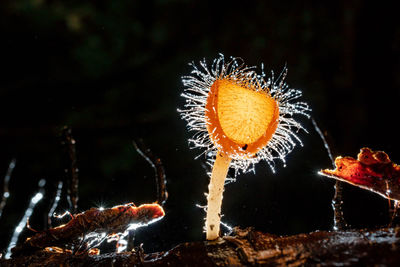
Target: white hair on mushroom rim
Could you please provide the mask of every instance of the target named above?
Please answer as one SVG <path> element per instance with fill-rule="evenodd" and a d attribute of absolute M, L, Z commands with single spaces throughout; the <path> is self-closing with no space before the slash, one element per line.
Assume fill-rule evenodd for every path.
<path fill-rule="evenodd" d="M 308 117 L 311 110 L 306 102 L 297 101 L 302 95 L 301 90 L 290 88 L 285 82 L 287 68 L 285 67 L 276 79 L 271 71 L 271 77 L 266 80 L 262 64 L 260 75 L 256 71 L 256 67 L 245 66 L 242 59 L 232 57 L 227 64 L 222 53 L 208 67 L 205 60 L 200 61 L 200 67 L 191 62 L 193 69 L 190 75 L 181 77 L 185 89 L 182 95 L 186 100 L 185 109 L 179 109 L 182 118 L 187 121 L 187 129 L 195 134 L 188 140 L 192 148 L 203 148 L 204 150 L 199 156 L 205 154 L 208 162 L 212 167 L 214 163 L 217 152 L 221 151 L 229 155 L 232 160 L 229 166 L 235 169 L 235 176 L 241 171 L 245 172 L 254 171 L 254 165 L 263 160 L 267 162 L 273 172 L 275 171 L 275 159 L 279 159 L 285 164 L 285 158 L 297 144 L 303 145 L 297 133 L 300 129 L 305 130 L 301 124 L 292 117 L 298 114 Z M 268 98 L 272 99 L 271 103 L 275 102 L 279 113 L 277 117 L 277 125 L 271 136 L 258 147 L 251 152 L 245 153 L 250 144 L 240 143 L 236 146 L 231 144 L 226 147 L 220 141 L 228 136 L 224 131 L 218 131 L 218 126 L 213 125 L 214 121 L 207 116 L 210 110 L 207 105 L 210 100 L 210 93 L 217 83 L 223 82 L 240 87 L 264 95 Z M 251 128 L 251 124 L 258 121 L 247 118 L 246 126 Z M 269 128 L 264 119 L 265 129 Z"/>

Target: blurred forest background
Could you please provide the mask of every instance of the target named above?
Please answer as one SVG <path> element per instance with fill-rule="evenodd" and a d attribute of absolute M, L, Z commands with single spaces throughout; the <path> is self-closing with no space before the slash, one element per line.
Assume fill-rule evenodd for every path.
<path fill-rule="evenodd" d="M 303 90 L 303 100 L 308 102 L 313 110 L 312 114 L 321 128 L 329 134 L 334 155 L 347 155 L 355 157 L 362 146 L 386 151 L 394 162 L 400 163 L 399 135 L 397 123 L 400 92 L 400 30 L 397 10 L 393 7 L 371 1 L 297 1 L 290 4 L 285 1 L 216 2 L 180 0 L 134 1 L 94 1 L 17 0 L 0 2 L 0 176 L 5 175 L 10 161 L 16 157 L 16 166 L 10 182 L 10 197 L 0 220 L 0 249 L 6 247 L 32 196 L 36 193 L 38 181 L 43 178 L 47 180 L 45 197 L 34 212 L 30 224 L 37 230 L 45 229 L 46 216 L 54 196 L 58 182 L 64 175 L 60 132 L 64 125 L 70 125 L 76 144 L 79 173 L 79 211 L 98 206 L 110 206 L 131 202 L 140 204 L 156 201 L 154 173 L 150 165 L 133 149 L 132 140 L 141 137 L 147 146 L 162 159 L 167 177 L 169 196 L 166 206 L 166 216 L 162 221 L 137 231 L 135 244 L 144 243 L 145 252 L 166 250 L 181 242 L 204 239 L 202 231 L 204 211 L 194 205 L 204 204 L 208 181 L 203 158 L 193 159 L 203 151 L 188 149 L 186 123 L 180 119 L 177 108 L 183 106 L 181 76 L 189 73 L 191 69 L 186 63 L 206 58 L 209 63 L 220 53 L 243 58 L 248 65 L 265 64 L 265 70 L 280 72 L 286 63 L 289 70 L 287 81 L 290 86 Z M 299 132 L 305 147 L 298 146 L 287 158 L 287 168 L 277 161 L 275 175 L 264 162 L 258 165 L 255 174 L 239 175 L 237 182 L 226 186 L 223 207 L 223 221 L 229 225 L 252 226 L 261 231 L 282 235 L 332 229 L 333 217 L 331 206 L 334 181 L 317 175 L 318 170 L 332 166 L 321 140 L 309 120 L 301 118 L 309 133 Z M 344 210 L 347 221 L 353 228 L 378 227 L 388 223 L 388 200 L 345 184 L 344 193 Z M 64 195 L 57 212 L 62 212 L 68 208 Z"/>

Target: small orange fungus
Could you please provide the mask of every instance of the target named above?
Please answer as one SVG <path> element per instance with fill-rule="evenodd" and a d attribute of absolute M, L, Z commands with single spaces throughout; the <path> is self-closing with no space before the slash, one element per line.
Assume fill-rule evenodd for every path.
<path fill-rule="evenodd" d="M 309 116 L 310 109 L 306 103 L 293 101 L 301 96 L 301 91 L 290 88 L 284 81 L 286 74 L 286 68 L 275 81 L 274 75 L 266 81 L 264 71 L 260 74 L 255 72 L 255 67 L 247 67 L 237 58 L 232 58 L 229 63 L 225 63 L 224 56 L 220 55 L 209 68 L 204 60 L 200 62 L 200 67 L 193 65 L 192 75 L 182 77 L 182 81 L 185 87 L 185 91 L 182 95 L 186 100 L 185 109 L 179 111 L 183 119 L 187 120 L 189 130 L 195 132 L 189 142 L 196 147 L 205 148 L 204 153 L 213 166 L 207 199 L 206 234 L 207 240 L 213 240 L 219 237 L 222 198 L 225 181 L 229 168 L 235 169 L 235 176 L 239 171 L 246 172 L 254 170 L 254 165 L 264 159 L 274 172 L 274 160 L 279 159 L 285 162 L 285 158 L 300 141 L 294 130 L 304 129 L 292 116 L 298 114 Z"/>
<path fill-rule="evenodd" d="M 220 152 L 230 155 L 238 154 L 247 157 L 251 157 L 266 145 L 274 133 L 278 125 L 279 111 L 277 101 L 264 91 L 258 91 L 253 88 L 238 84 L 228 79 L 215 80 L 211 88 L 207 101 L 205 114 L 207 121 L 207 129 L 210 135 L 210 139 Z"/>

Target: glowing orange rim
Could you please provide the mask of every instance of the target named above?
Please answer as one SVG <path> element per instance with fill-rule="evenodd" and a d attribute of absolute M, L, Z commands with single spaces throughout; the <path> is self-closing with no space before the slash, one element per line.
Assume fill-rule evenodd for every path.
<path fill-rule="evenodd" d="M 224 86 L 223 83 L 230 83 L 236 86 L 235 82 L 228 79 L 219 79 L 214 82 L 208 95 L 205 114 L 207 119 L 207 128 L 211 140 L 217 147 L 219 151 L 229 155 L 239 154 L 240 156 L 248 158 L 252 157 L 264 147 L 265 147 L 277 129 L 279 120 L 279 108 L 276 100 L 271 97 L 268 93 L 265 93 L 265 97 L 271 98 L 274 105 L 273 110 L 273 114 L 263 134 L 258 139 L 251 143 L 239 143 L 234 141 L 225 134 L 222 128 L 218 114 L 218 97 L 220 86 Z M 238 85 L 245 90 L 253 90 L 248 88 Z"/>

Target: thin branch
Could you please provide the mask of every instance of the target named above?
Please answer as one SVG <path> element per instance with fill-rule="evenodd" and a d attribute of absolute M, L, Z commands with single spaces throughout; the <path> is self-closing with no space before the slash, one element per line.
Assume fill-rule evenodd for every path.
<path fill-rule="evenodd" d="M 168 194 L 166 186 L 166 177 L 163 165 L 162 164 L 161 159 L 153 155 L 153 154 L 150 149 L 146 148 L 146 147 L 141 139 L 136 142 L 132 141 L 134 146 L 136 150 L 153 168 L 155 172 L 156 183 L 157 187 L 157 203 L 159 203 L 163 207 L 168 197 Z"/>
<path fill-rule="evenodd" d="M 397 226 L 399 222 L 398 221 L 400 209 L 400 205 L 399 201 L 395 200 L 393 202 L 393 208 L 391 208 L 391 201 L 389 198 L 389 211 L 393 212 L 392 213 L 388 227 L 390 227 Z"/>
<path fill-rule="evenodd" d="M 136 231 L 129 231 L 127 238 L 127 246 L 126 251 L 132 251 L 134 248 L 135 232 Z"/>
<path fill-rule="evenodd" d="M 3 210 L 10 195 L 9 190 L 9 182 L 11 178 L 11 176 L 16 164 L 16 160 L 15 158 L 10 161 L 9 166 L 7 170 L 6 174 L 4 178 L 3 187 L 3 192 L 2 199 L 0 203 L 0 218 L 1 218 L 3 211 Z"/>
<path fill-rule="evenodd" d="M 344 218 L 343 209 L 343 182 L 336 180 L 334 187 L 335 191 L 334 196 L 332 200 L 332 206 L 334 213 L 334 224 L 333 229 L 336 230 L 342 230 L 346 228 L 347 224 Z M 327 141 L 325 136 L 314 119 L 315 118 L 312 118 L 312 122 L 314 127 L 316 131 L 319 135 L 323 142 L 326 150 L 331 161 L 333 168 L 335 168 L 335 162 L 329 145 Z"/>
<path fill-rule="evenodd" d="M 52 228 L 52 218 L 57 207 L 61 198 L 61 195 L 63 186 L 63 182 L 61 181 L 59 181 L 57 188 L 57 189 L 53 203 L 50 209 L 47 217 L 48 223 L 48 228 Z"/>
<path fill-rule="evenodd" d="M 20 234 L 24 229 L 27 225 L 29 218 L 32 214 L 35 207 L 39 201 L 43 198 L 44 194 L 44 187 L 46 183 L 45 179 L 41 179 L 38 184 L 39 189 L 37 193 L 32 197 L 28 207 L 25 211 L 24 215 L 19 223 L 15 229 L 7 249 L 7 253 L 6 253 L 5 257 L 8 258 L 11 256 L 11 249 L 16 246 Z"/>
<path fill-rule="evenodd" d="M 343 209 L 343 182 L 337 180 L 334 186 L 335 192 L 334 196 L 332 200 L 332 207 L 334 211 L 334 225 L 333 229 L 336 230 L 343 230 L 347 228 L 347 224 L 344 218 Z"/>
<path fill-rule="evenodd" d="M 72 137 L 71 130 L 68 126 L 65 126 L 62 131 L 63 140 L 63 144 L 65 147 L 67 157 L 65 161 L 66 169 L 65 167 L 66 174 L 66 178 L 68 186 L 68 192 L 67 197 L 72 213 L 76 213 L 77 212 L 79 196 L 78 195 L 78 184 L 79 186 L 78 172 L 76 156 L 75 139 Z"/>

